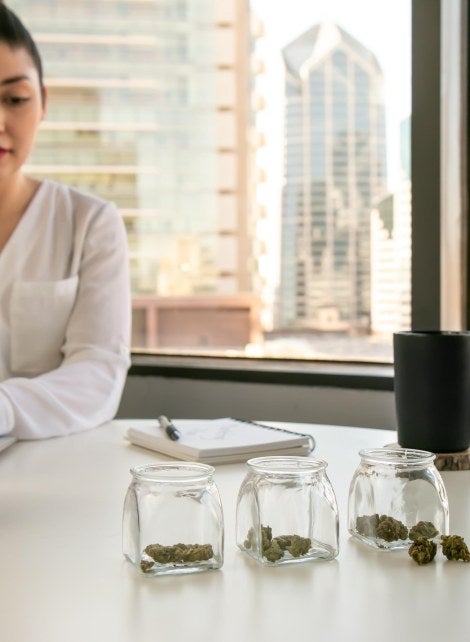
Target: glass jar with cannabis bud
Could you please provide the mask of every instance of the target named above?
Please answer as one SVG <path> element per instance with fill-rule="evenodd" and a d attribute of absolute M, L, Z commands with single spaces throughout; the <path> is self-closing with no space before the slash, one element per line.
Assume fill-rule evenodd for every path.
<path fill-rule="evenodd" d="M 324 559 L 332 559 L 338 555 L 338 511 L 335 495 L 325 471 L 327 463 L 315 458 L 279 456 L 250 459 L 247 463 L 248 471 L 239 491 L 237 505 L 237 544 L 240 549 L 262 564 L 277 565 Z"/>
<path fill-rule="evenodd" d="M 220 568 L 223 562 L 223 541 L 224 533 L 222 508 L 218 490 L 213 480 L 214 468 L 201 463 L 173 462 L 172 463 L 145 465 L 131 469 L 132 479 L 125 498 L 123 514 L 123 554 L 140 572 L 150 576 L 174 573 L 188 573 Z"/>
<path fill-rule="evenodd" d="M 407 449 L 377 448 L 360 450 L 361 461 L 352 478 L 349 493 L 348 516 L 348 527 L 350 534 L 362 542 L 376 548 L 383 550 L 408 548 L 419 536 L 430 540 L 439 533 L 448 534 L 449 520 L 448 499 L 442 479 L 434 464 L 435 455 L 427 451 Z"/>

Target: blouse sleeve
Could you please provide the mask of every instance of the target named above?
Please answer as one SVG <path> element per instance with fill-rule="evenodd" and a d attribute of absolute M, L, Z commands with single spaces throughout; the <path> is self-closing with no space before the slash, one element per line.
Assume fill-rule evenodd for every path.
<path fill-rule="evenodd" d="M 67 326 L 64 346 L 62 350 L 64 357 L 59 367 L 31 378 L 14 377 L 0 383 L 0 433 L 12 432 L 18 439 L 36 439 L 69 434 L 91 428 L 111 419 L 116 413 L 130 362 L 129 355 L 131 312 L 126 233 L 122 219 L 112 204 L 106 203 L 97 214 L 90 219 L 85 235 L 78 273 L 78 287 L 76 299 Z"/>

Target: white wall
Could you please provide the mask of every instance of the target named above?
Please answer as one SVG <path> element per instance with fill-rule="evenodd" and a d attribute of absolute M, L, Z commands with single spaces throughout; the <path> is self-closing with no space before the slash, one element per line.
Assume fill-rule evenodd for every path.
<path fill-rule="evenodd" d="M 320 423 L 390 429 L 396 429 L 396 422 L 393 392 L 337 388 L 200 380 L 145 376 L 128 377 L 118 414 L 119 418 L 149 418 L 161 414 L 181 418 L 208 418 L 220 416 L 235 416 L 247 419 Z"/>

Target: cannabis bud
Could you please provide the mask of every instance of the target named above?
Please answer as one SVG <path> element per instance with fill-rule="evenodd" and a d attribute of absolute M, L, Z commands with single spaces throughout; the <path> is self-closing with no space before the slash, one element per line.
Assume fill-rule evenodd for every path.
<path fill-rule="evenodd" d="M 261 549 L 263 550 L 269 547 L 272 539 L 272 531 L 271 527 L 261 525 Z M 254 528 L 250 528 L 247 534 L 247 536 L 244 542 L 244 547 L 248 549 L 253 548 L 255 539 L 255 533 Z"/>
<path fill-rule="evenodd" d="M 252 547 L 254 540 L 254 529 L 250 528 L 244 541 L 243 546 L 248 549 L 252 548 Z"/>
<path fill-rule="evenodd" d="M 291 540 L 290 544 L 287 548 L 288 552 L 294 557 L 296 558 L 307 554 L 311 546 L 311 539 L 302 537 L 297 535 L 291 536 Z"/>
<path fill-rule="evenodd" d="M 311 546 L 311 538 L 304 538 L 298 535 L 282 535 L 274 538 L 273 542 L 275 541 L 283 551 L 287 550 L 293 557 L 299 557 L 303 555 L 307 554 Z"/>
<path fill-rule="evenodd" d="M 272 539 L 272 531 L 271 527 L 262 525 L 261 528 L 261 535 L 262 539 L 261 543 L 261 547 L 263 551 L 268 548 L 270 547 Z"/>
<path fill-rule="evenodd" d="M 377 528 L 380 518 L 378 514 L 374 514 L 369 516 L 365 515 L 363 516 L 358 516 L 356 519 L 356 531 L 360 534 L 366 537 L 375 537 Z"/>
<path fill-rule="evenodd" d="M 424 537 L 417 537 L 411 546 L 409 547 L 408 552 L 410 556 L 417 564 L 422 565 L 429 563 L 434 559 L 437 551 L 437 546 L 435 542 L 423 536 Z"/>
<path fill-rule="evenodd" d="M 405 540 L 408 536 L 408 528 L 400 521 L 389 516 L 383 515 L 380 518 L 376 531 L 377 537 L 389 542 L 397 540 Z"/>
<path fill-rule="evenodd" d="M 470 562 L 470 553 L 463 537 L 456 535 L 450 535 L 448 536 L 442 535 L 441 538 L 442 551 L 448 560 L 461 560 L 466 562 Z"/>
<path fill-rule="evenodd" d="M 401 521 L 397 520 L 390 516 L 374 514 L 367 516 L 358 516 L 356 519 L 356 531 L 360 534 L 366 537 L 376 537 L 384 540 L 390 542 L 401 539 L 405 540 L 408 536 L 408 529 Z"/>
<path fill-rule="evenodd" d="M 271 562 L 275 562 L 282 558 L 284 554 L 284 552 L 277 541 L 272 539 L 272 531 L 271 527 L 261 525 L 261 551 L 263 556 L 267 558 Z"/>
<path fill-rule="evenodd" d="M 210 544 L 185 544 L 179 543 L 172 546 L 163 546 L 159 544 L 150 544 L 144 549 L 144 553 L 149 559 L 142 559 L 140 564 L 142 572 L 149 572 L 155 563 L 162 564 L 180 564 L 203 561 L 211 559 L 214 555 L 212 545 Z"/>
<path fill-rule="evenodd" d="M 279 543 L 274 538 L 266 548 L 263 548 L 263 556 L 271 562 L 276 562 L 284 556 L 284 552 L 279 545 Z"/>
<path fill-rule="evenodd" d="M 302 537 L 298 535 L 281 535 L 273 538 L 271 527 L 261 525 L 261 555 L 271 562 L 275 562 L 284 557 L 286 551 L 296 558 L 307 554 L 311 546 L 311 539 Z M 254 529 L 250 528 L 244 543 L 245 548 L 253 548 L 254 540 Z"/>
<path fill-rule="evenodd" d="M 430 539 L 437 536 L 439 533 L 432 522 L 420 521 L 414 526 L 410 529 L 409 534 L 409 538 L 415 542 L 418 538 L 425 538 Z"/>
<path fill-rule="evenodd" d="M 152 560 L 146 560 L 142 559 L 140 563 L 141 570 L 145 573 L 149 572 L 152 568 L 154 565 L 154 561 Z"/>

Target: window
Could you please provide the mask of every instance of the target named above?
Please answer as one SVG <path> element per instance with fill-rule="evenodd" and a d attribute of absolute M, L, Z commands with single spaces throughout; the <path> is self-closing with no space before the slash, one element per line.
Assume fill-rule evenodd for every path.
<path fill-rule="evenodd" d="M 49 111 L 29 166 L 32 173 L 63 180 L 117 202 L 128 230 L 134 307 L 133 346 L 137 351 L 288 358 L 392 361 L 391 332 L 419 324 L 440 323 L 435 314 L 440 265 L 435 250 L 439 195 L 425 179 L 429 153 L 410 155 L 411 85 L 411 7 L 414 11 L 414 64 L 424 68 L 413 77 L 424 93 L 430 78 L 439 84 L 439 68 L 428 63 L 439 55 L 432 48 L 441 21 L 439 0 L 398 0 L 394 2 L 331 0 L 327 3 L 306 3 L 302 0 L 203 0 L 103 1 L 77 3 L 72 0 L 12 0 L 10 4 L 36 36 L 43 58 L 49 93 Z M 426 222 L 415 223 L 413 243 L 414 276 L 411 280 L 411 174 L 413 169 L 413 206 L 424 221 L 424 208 L 432 209 L 433 245 L 426 249 Z M 439 91 L 414 130 L 414 145 L 429 147 L 425 132 L 439 117 Z M 420 283 L 420 261 L 432 270 L 433 287 Z"/>

